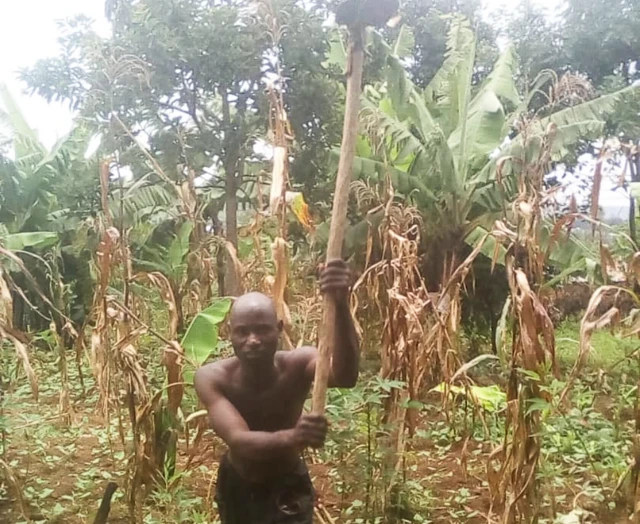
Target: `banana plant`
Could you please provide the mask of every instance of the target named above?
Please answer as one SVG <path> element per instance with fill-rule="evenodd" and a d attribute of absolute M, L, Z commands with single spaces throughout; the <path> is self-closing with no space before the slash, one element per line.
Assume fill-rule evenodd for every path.
<path fill-rule="evenodd" d="M 58 141 L 51 149 L 47 149 L 40 141 L 37 134 L 28 124 L 22 112 L 6 86 L 0 83 L 0 122 L 11 134 L 11 150 L 9 156 L 0 157 L 0 220 L 11 233 L 42 231 L 52 229 L 73 231 L 78 223 L 67 219 L 78 210 L 72 208 L 82 201 L 85 206 L 98 199 L 97 159 L 95 153 L 86 156 L 92 136 L 83 126 L 75 126 L 70 133 Z"/>
<path fill-rule="evenodd" d="M 497 60 L 491 72 L 480 85 L 474 85 L 473 80 L 476 51 L 476 39 L 468 21 L 461 16 L 452 17 L 445 61 L 428 86 L 422 90 L 414 85 L 405 69 L 400 44 L 388 45 L 378 33 L 372 33 L 371 42 L 386 55 L 386 72 L 384 81 L 366 89 L 361 120 L 363 135 L 354 164 L 355 175 L 371 182 L 379 182 L 390 176 L 396 195 L 419 207 L 431 228 L 431 246 L 438 253 L 455 253 L 484 236 L 513 194 L 517 172 L 522 160 L 536 154 L 534 137 L 541 137 L 553 130 L 552 161 L 561 161 L 580 140 L 597 137 L 603 132 L 606 115 L 613 111 L 615 105 L 632 87 L 539 117 L 527 113 L 531 96 L 523 96 L 518 92 L 515 81 L 518 62 L 514 47 L 507 46 Z M 528 120 L 526 142 L 515 124 L 523 116 Z"/>
<path fill-rule="evenodd" d="M 142 247 L 140 256 L 135 258 L 136 267 L 147 272 L 158 272 L 166 277 L 171 288 L 176 304 L 178 320 L 178 331 L 182 333 L 184 324 L 183 300 L 188 290 L 187 274 L 188 266 L 187 260 L 190 250 L 190 237 L 194 228 L 194 224 L 190 222 L 184 222 L 174 231 L 170 231 L 167 239 L 160 230 L 166 223 L 155 229 L 159 232 L 154 239 L 153 234 Z"/>
<path fill-rule="evenodd" d="M 218 346 L 219 338 L 219 328 L 229 313 L 232 303 L 231 299 L 222 297 L 217 299 L 208 307 L 196 315 L 189 325 L 181 342 L 185 352 L 185 365 L 183 369 L 183 375 L 185 383 L 192 383 L 195 372 L 210 356 L 219 354 L 220 350 Z"/>
<path fill-rule="evenodd" d="M 33 256 L 25 255 L 24 251 L 41 253 L 56 246 L 56 257 L 63 257 L 65 263 L 61 265 L 63 280 L 74 288 L 74 292 L 89 303 L 93 284 L 90 274 L 89 257 L 83 252 L 87 246 L 89 223 L 86 219 L 99 205 L 99 184 L 97 174 L 98 163 L 95 151 L 88 151 L 92 136 L 89 130 L 79 125 L 49 149 L 39 139 L 36 132 L 29 126 L 20 108 L 5 85 L 0 84 L 0 122 L 10 135 L 10 149 L 7 155 L 0 158 L 0 244 L 18 255 L 39 280 L 40 289 L 49 289 L 47 278 L 40 269 L 36 269 L 37 261 Z M 81 323 L 85 312 L 78 311 L 74 319 Z M 18 281 L 23 280 L 15 266 L 9 266 L 9 271 L 16 272 Z M 39 317 L 35 316 L 33 322 L 40 322 Z"/>

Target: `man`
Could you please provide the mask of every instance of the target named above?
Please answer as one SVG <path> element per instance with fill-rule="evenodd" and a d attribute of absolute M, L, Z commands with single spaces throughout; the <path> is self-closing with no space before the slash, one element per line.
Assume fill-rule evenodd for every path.
<path fill-rule="evenodd" d="M 301 454 L 305 447 L 319 448 L 324 444 L 328 421 L 322 416 L 301 414 L 313 380 L 318 353 L 315 347 L 303 347 L 287 352 L 277 350 L 282 327 L 271 299 L 259 293 L 249 293 L 236 299 L 230 314 L 230 335 L 235 357 L 200 367 L 195 376 L 196 392 L 208 411 L 210 424 L 219 437 L 225 441 L 229 449 L 220 462 L 216 498 L 222 524 L 312 524 L 314 494 L 312 484 Z M 355 386 L 358 376 L 359 354 L 358 339 L 349 308 L 348 299 L 351 275 L 342 259 L 328 263 L 321 273 L 320 282 L 321 292 L 332 294 L 336 302 L 336 337 L 332 359 L 329 386 L 349 388 Z"/>

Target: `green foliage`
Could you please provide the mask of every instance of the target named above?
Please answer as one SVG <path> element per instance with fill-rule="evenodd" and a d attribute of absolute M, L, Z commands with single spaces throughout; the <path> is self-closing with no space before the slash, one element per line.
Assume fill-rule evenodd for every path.
<path fill-rule="evenodd" d="M 162 185 L 158 184 L 147 183 L 145 179 L 141 179 L 116 190 L 110 202 L 111 208 L 115 211 L 114 215 L 126 225 L 134 227 L 134 232 L 138 232 L 143 229 L 159 225 L 177 215 L 177 197 L 175 193 Z M 140 245 L 145 242 L 136 242 Z"/>
<path fill-rule="evenodd" d="M 266 136 L 268 114 L 263 79 L 278 74 L 294 136 L 290 176 L 322 215 L 329 208 L 333 168 L 329 161 L 340 139 L 345 51 L 342 31 L 325 26 L 329 5 L 277 0 L 273 5 L 283 29 L 277 49 L 249 2 L 119 0 L 108 2 L 114 35 L 104 39 L 95 34 L 86 19 L 75 19 L 62 25 L 61 56 L 40 62 L 22 74 L 32 90 L 50 99 L 68 102 L 81 116 L 73 132 L 47 152 L 5 88 L 0 88 L 3 121 L 12 132 L 11 152 L 0 157 L 0 243 L 8 249 L 45 252 L 47 265 L 31 264 L 42 288 L 66 302 L 79 327 L 85 318 L 76 309 L 91 307 L 94 288 L 90 266 L 102 224 L 98 158 L 114 159 L 107 198 L 114 224 L 129 237 L 137 269 L 160 272 L 168 278 L 181 313 L 190 251 L 210 248 L 210 231 L 223 231 L 222 211 L 233 195 L 252 209 L 265 165 L 253 149 Z M 536 141 L 554 127 L 553 161 L 569 159 L 584 141 L 610 131 L 636 137 L 638 90 L 628 87 L 636 46 L 634 8 L 610 9 L 596 1 L 593 35 L 566 32 L 563 41 L 533 12 L 508 29 L 514 40 L 498 53 L 492 30 L 480 19 L 478 1 L 411 0 L 403 5 L 405 26 L 369 33 L 362 129 L 354 171 L 374 187 L 392 179 L 396 200 L 416 205 L 424 216 L 425 267 L 453 253 L 458 261 L 491 229 L 495 217 L 508 212 L 520 159 L 537 158 Z M 332 391 L 327 411 L 332 430 L 324 454 L 324 492 L 341 522 L 473 522 L 486 513 L 487 489 L 481 483 L 491 451 L 504 442 L 505 378 L 498 368 L 473 370 L 477 385 L 451 388 L 451 418 L 444 418 L 440 395 L 425 391 L 418 402 L 389 404 L 406 397 L 405 384 L 376 376 L 364 377 L 357 389 Z M 25 483 L 25 496 L 44 521 L 87 521 L 105 480 L 124 480 L 132 430 L 121 417 L 100 426 L 93 413 L 97 400 L 90 371 L 86 368 L 87 396 L 74 369 L 70 381 L 78 425 L 62 430 L 49 412 L 61 388 L 44 335 L 34 340 L 34 366 L 43 376 L 43 405 L 31 404 L 17 366 L 2 366 L 2 387 L 10 380 L 0 431 L 8 434 L 5 452 Z M 630 455 L 635 344 L 601 332 L 594 334 L 587 369 L 567 407 L 554 404 L 564 383 L 553 383 L 549 398 L 526 405 L 527 416 L 542 416 L 544 511 L 571 512 L 576 491 L 595 505 L 612 494 Z M 160 402 L 152 406 L 157 440 L 162 442 L 163 481 L 144 508 L 145 522 L 216 522 L 208 491 L 213 465 L 193 466 L 189 423 L 201 415 L 174 418 Z M 515 132 L 517 119 L 543 107 L 540 96 L 526 92 L 541 67 L 585 72 L 598 82 L 600 97 L 572 107 L 545 107 L 527 129 L 529 142 Z M 191 321 L 180 343 L 185 351 L 183 378 L 189 384 L 197 367 L 221 353 L 220 329 L 232 306 L 229 298 L 217 298 Z M 467 283 L 484 300 L 475 306 L 489 311 L 485 327 L 464 317 L 462 329 L 487 346 L 486 328 L 500 316 L 502 290 L 491 284 L 505 276 L 489 269 L 496 242 L 489 240 Z M 598 275 L 599 247 L 572 238 L 559 242 L 550 259 L 555 282 L 573 273 Z M 161 391 L 166 380 L 155 341 L 144 335 L 136 345 L 149 391 Z M 415 420 L 416 435 L 407 435 L 400 467 L 393 444 L 397 426 L 389 422 L 390 408 L 406 409 Z M 565 369 L 577 358 L 578 326 L 571 321 L 558 329 L 558 352 Z M 380 210 L 363 217 L 355 212 L 347 247 L 352 252 L 383 217 Z M 154 330 L 167 316 L 156 296 L 136 283 L 129 289 L 147 304 Z M 508 358 L 509 304 L 494 331 L 500 356 Z M 315 247 L 301 247 L 294 239 L 296 275 L 315 263 Z M 585 25 L 588 5 L 578 0 L 570 0 L 566 20 Z M 192 208 L 180 199 L 188 183 L 193 183 L 197 199 Z M 512 158 L 502 166 L 503 192 L 496 185 L 497 156 Z M 254 240 L 249 236 L 239 242 L 239 257 L 246 260 Z M 117 267 L 110 292 L 119 296 L 124 278 Z M 114 520 L 124 518 L 120 492 L 114 502 Z M 604 60 L 593 51 L 592 37 L 601 39 Z M 91 140 L 101 138 L 95 153 L 85 159 Z M 630 18 L 613 31 L 605 28 L 623 16 Z M 549 247 L 550 231 L 544 230 L 539 248 Z M 0 513 L 9 492 L 0 486 Z M 326 223 L 318 228 L 316 241 L 326 232 Z M 39 328 L 33 317 L 23 327 Z M 550 76 L 535 84 L 546 89 Z M 207 224 L 193 224 L 192 213 Z M 297 292 L 300 278 L 289 284 Z M 12 506 L 10 521 L 19 519 Z M 432 274 L 443 275 L 444 264 Z"/>
<path fill-rule="evenodd" d="M 549 69 L 559 72 L 565 71 L 566 52 L 563 46 L 562 29 L 548 17 L 546 12 L 533 2 L 524 0 L 519 2 L 516 11 L 510 15 L 506 15 L 506 33 L 512 42 L 521 61 L 520 87 L 526 89 L 541 71 Z"/>
<path fill-rule="evenodd" d="M 196 369 L 202 365 L 210 356 L 218 353 L 218 339 L 219 327 L 225 319 L 231 307 L 232 303 L 231 299 L 225 298 L 221 298 L 214 301 L 214 303 L 204 310 L 197 314 L 191 322 L 183 338 L 181 344 L 185 352 L 185 358 L 186 364 L 183 371 L 184 381 L 191 384 Z"/>
<path fill-rule="evenodd" d="M 330 390 L 326 411 L 332 430 L 330 437 L 326 444 L 325 452 L 335 465 L 331 473 L 333 488 L 342 498 L 354 501 L 345 511 L 345 517 L 357 520 L 359 518 L 369 522 L 376 522 L 376 518 L 383 517 L 385 508 L 389 502 L 385 487 L 393 475 L 394 463 L 389 448 L 385 445 L 394 429 L 382 421 L 383 406 L 392 393 L 405 388 L 402 382 L 388 380 L 378 377 L 362 378 L 356 388 L 349 390 Z M 354 476 L 354 471 L 358 471 L 357 480 Z M 348 456 L 350 465 L 344 460 Z M 418 497 L 421 490 L 413 495 Z"/>
<path fill-rule="evenodd" d="M 506 402 L 506 393 L 500 389 L 498 385 L 486 386 L 470 386 L 466 388 L 455 386 L 449 386 L 445 384 L 440 384 L 431 390 L 444 394 L 447 391 L 453 398 L 460 396 L 466 397 L 469 401 L 478 404 L 484 409 L 490 412 L 494 412 L 499 409 L 503 408 Z"/>
<path fill-rule="evenodd" d="M 627 358 L 637 350 L 639 343 L 635 340 L 618 336 L 606 331 L 595 331 L 592 336 L 590 343 L 591 349 L 587 355 L 587 364 L 594 369 L 601 369 L 613 374 L 628 373 L 634 371 L 629 369 Z M 556 330 L 557 350 L 559 362 L 566 367 L 571 366 L 576 359 L 579 352 L 579 323 L 577 319 L 564 321 Z"/>
<path fill-rule="evenodd" d="M 387 44 L 378 33 L 373 35 L 372 46 L 385 51 L 385 81 L 367 89 L 363 107 L 365 135 L 359 144 L 354 166 L 355 175 L 378 186 L 383 185 L 387 175 L 393 180 L 396 199 L 415 205 L 422 212 L 427 228 L 422 233 L 431 266 L 426 277 L 441 278 L 446 257 L 453 253 L 460 259 L 492 230 L 495 219 L 508 212 L 505 206 L 516 195 L 515 181 L 523 165 L 541 158 L 540 145 L 549 132 L 551 160 L 558 162 L 572 156 L 584 140 L 598 138 L 605 130 L 606 120 L 622 101 L 637 94 L 637 87 L 628 87 L 570 107 L 559 105 L 550 107 L 529 117 L 525 127 L 514 124 L 530 110 L 533 96 L 520 96 L 516 82 L 518 60 L 513 45 L 505 48 L 482 83 L 474 85 L 473 72 L 476 61 L 477 40 L 467 20 L 455 16 L 451 21 L 445 61 L 425 89 L 418 88 L 405 70 L 405 64 L 393 51 L 403 46 Z M 588 261 L 598 259 L 578 241 L 571 239 L 560 246 L 552 246 L 550 260 L 562 279 L 575 272 L 588 272 Z M 498 254 L 497 262 L 501 264 L 504 254 L 491 240 L 481 249 L 491 259 Z M 542 76 L 538 84 L 547 84 L 549 77 Z"/>
<path fill-rule="evenodd" d="M 49 269 L 57 269 L 73 291 L 70 297 L 74 303 L 68 308 L 74 319 L 81 323 L 88 308 L 92 293 L 92 281 L 89 267 L 90 259 L 82 249 L 91 246 L 92 217 L 99 207 L 98 165 L 94 155 L 87 155 L 92 136 L 85 126 L 79 125 L 48 150 L 40 143 L 35 133 L 28 127 L 24 116 L 6 87 L 1 86 L 0 96 L 4 111 L 0 111 L 0 116 L 11 133 L 11 155 L 14 159 L 0 158 L 0 241 L 11 250 L 38 250 L 41 254 L 56 246 L 55 255 L 48 268 L 33 258 L 21 255 L 26 266 L 36 278 L 39 288 L 47 293 L 50 288 Z M 25 308 L 25 315 L 17 319 L 18 328 L 30 323 L 35 328 L 47 327 L 46 319 Z M 47 312 L 48 306 L 41 303 L 40 297 L 31 286 L 26 292 L 30 303 L 39 305 Z M 14 298 L 18 308 L 23 300 L 19 295 Z M 26 288 L 21 276 L 16 276 L 22 287 Z"/>
<path fill-rule="evenodd" d="M 8 234 L 0 237 L 0 242 L 8 249 L 14 251 L 21 251 L 28 248 L 32 248 L 37 250 L 41 249 L 45 249 L 54 245 L 58 242 L 59 238 L 57 233 L 40 231 L 41 232 L 22 233 Z"/>
<path fill-rule="evenodd" d="M 98 186 L 97 165 L 94 159 L 85 157 L 91 136 L 84 127 L 79 126 L 61 140 L 49 151 L 40 143 L 35 133 L 27 126 L 24 116 L 6 88 L 0 86 L 1 103 L 8 109 L 4 113 L 0 112 L 12 134 L 12 150 L 14 161 L 0 161 L 0 221 L 10 233 L 50 230 L 54 224 L 61 226 L 60 231 L 71 230 L 77 225 L 70 220 L 62 222 L 61 217 L 69 218 L 81 205 L 85 206 L 82 214 L 85 218 L 88 210 L 95 210 L 96 199 L 91 196 Z"/>
<path fill-rule="evenodd" d="M 478 39 L 478 64 L 474 71 L 475 80 L 481 80 L 485 76 L 497 54 L 495 43 L 496 34 L 492 24 L 487 23 L 482 16 L 481 3 L 477 0 L 465 0 L 453 2 L 446 0 L 409 0 L 401 3 L 401 12 L 404 24 L 411 28 L 414 38 L 414 45 L 411 53 L 413 60 L 410 66 L 410 73 L 412 78 L 417 85 L 423 88 L 429 84 L 440 68 L 447 52 L 447 36 L 452 23 L 455 19 L 455 15 L 461 15 L 470 20 L 476 31 Z"/>
<path fill-rule="evenodd" d="M 163 245 L 161 240 L 156 237 L 154 242 L 153 236 L 148 242 L 142 246 L 142 258 L 136 260 L 140 267 L 148 271 L 157 271 L 167 276 L 176 288 L 182 283 L 183 276 L 186 271 L 186 259 L 189 252 L 189 239 L 194 227 L 193 223 L 189 222 L 183 222 L 177 229 L 176 233 L 171 232 L 168 245 Z"/>
<path fill-rule="evenodd" d="M 587 74 L 598 86 L 608 75 L 617 74 L 629 82 L 633 79 L 630 66 L 640 55 L 640 7 L 637 3 L 624 0 L 604 1 L 570 0 L 563 21 L 563 27 L 568 63 L 577 70 Z"/>
<path fill-rule="evenodd" d="M 425 187 L 427 191 L 413 191 L 403 194 L 420 204 L 421 208 L 435 214 L 433 218 L 448 225 L 457 234 L 466 224 L 467 216 L 472 210 L 477 188 L 486 181 L 476 176 L 489 161 L 489 154 L 501 145 L 508 131 L 505 103 L 513 107 L 520 101 L 513 80 L 516 66 L 516 59 L 512 48 L 507 48 L 496 63 L 493 71 L 471 97 L 472 72 L 475 60 L 476 39 L 467 21 L 457 18 L 452 21 L 447 56 L 441 68 L 424 91 L 417 88 L 408 77 L 398 57 L 388 47 L 387 78 L 385 86 L 378 91 L 370 90 L 370 96 L 363 107 L 372 120 L 372 140 L 381 142 L 384 153 L 376 161 L 389 165 L 415 181 L 409 186 L 414 189 Z M 362 167 L 367 159 L 359 158 L 354 168 Z M 366 177 L 366 171 L 360 170 L 357 175 Z M 383 97 L 382 90 L 389 94 Z"/>
<path fill-rule="evenodd" d="M 522 0 L 515 16 L 507 17 L 507 34 L 515 45 L 522 62 L 519 83 L 523 88 L 542 71 L 549 69 L 560 75 L 567 71 L 584 75 L 594 86 L 597 92 L 604 94 L 616 92 L 630 85 L 637 79 L 638 69 L 634 65 L 640 55 L 640 46 L 638 18 L 638 7 L 636 3 L 623 0 L 608 1 L 566 0 L 561 16 L 551 16 L 533 2 Z M 617 103 L 613 111 L 600 115 L 600 120 L 607 120 L 607 135 L 623 137 L 635 142 L 639 130 L 637 93 L 630 93 Z M 546 103 L 544 96 L 536 95 L 532 101 L 532 106 L 538 108 Z M 588 144 L 583 144 L 581 149 L 591 150 Z"/>
<path fill-rule="evenodd" d="M 284 102 L 295 139 L 292 148 L 292 161 L 290 167 L 290 175 L 293 183 L 303 191 L 308 202 L 321 202 L 330 200 L 332 189 L 332 178 L 327 167 L 331 148 L 340 143 L 344 102 L 343 71 L 327 62 L 328 52 L 341 40 L 327 30 L 325 22 L 329 12 L 327 2 L 321 1 L 305 5 L 289 0 L 280 0 L 273 3 L 284 29 L 280 43 L 280 61 L 281 73 L 285 80 Z M 267 63 L 268 70 L 272 71 L 273 65 Z"/>

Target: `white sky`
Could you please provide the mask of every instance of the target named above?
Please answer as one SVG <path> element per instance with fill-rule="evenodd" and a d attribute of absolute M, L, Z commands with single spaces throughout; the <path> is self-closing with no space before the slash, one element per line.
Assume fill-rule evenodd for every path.
<path fill-rule="evenodd" d="M 59 104 L 48 105 L 41 97 L 29 97 L 21 92 L 21 87 L 16 78 L 16 71 L 34 64 L 38 59 L 56 55 L 58 30 L 56 21 L 82 14 L 101 21 L 99 28 L 108 26 L 104 15 L 104 0 L 22 0 L 8 1 L 4 0 L 0 20 L 0 81 L 7 84 L 24 112 L 31 126 L 37 129 L 41 139 L 47 146 L 51 146 L 71 129 L 71 112 Z"/>

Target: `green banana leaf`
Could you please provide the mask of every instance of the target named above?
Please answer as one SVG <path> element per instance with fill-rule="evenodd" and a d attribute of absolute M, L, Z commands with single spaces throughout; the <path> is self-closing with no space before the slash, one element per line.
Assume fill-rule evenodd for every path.
<path fill-rule="evenodd" d="M 185 365 L 183 371 L 183 377 L 185 382 L 192 384 L 195 370 L 199 367 L 213 354 L 218 354 L 218 344 L 219 326 L 225 319 L 230 310 L 232 303 L 231 299 L 227 298 L 220 298 L 215 301 L 207 308 L 199 313 L 191 322 L 181 342 L 181 345 L 185 352 Z"/>
<path fill-rule="evenodd" d="M 32 232 L 8 234 L 4 237 L 0 237 L 0 243 L 3 243 L 6 248 L 12 251 L 20 251 L 28 248 L 41 249 L 45 249 L 54 245 L 58 242 L 59 238 L 57 233 L 53 232 L 40 231 L 38 232 Z"/>

